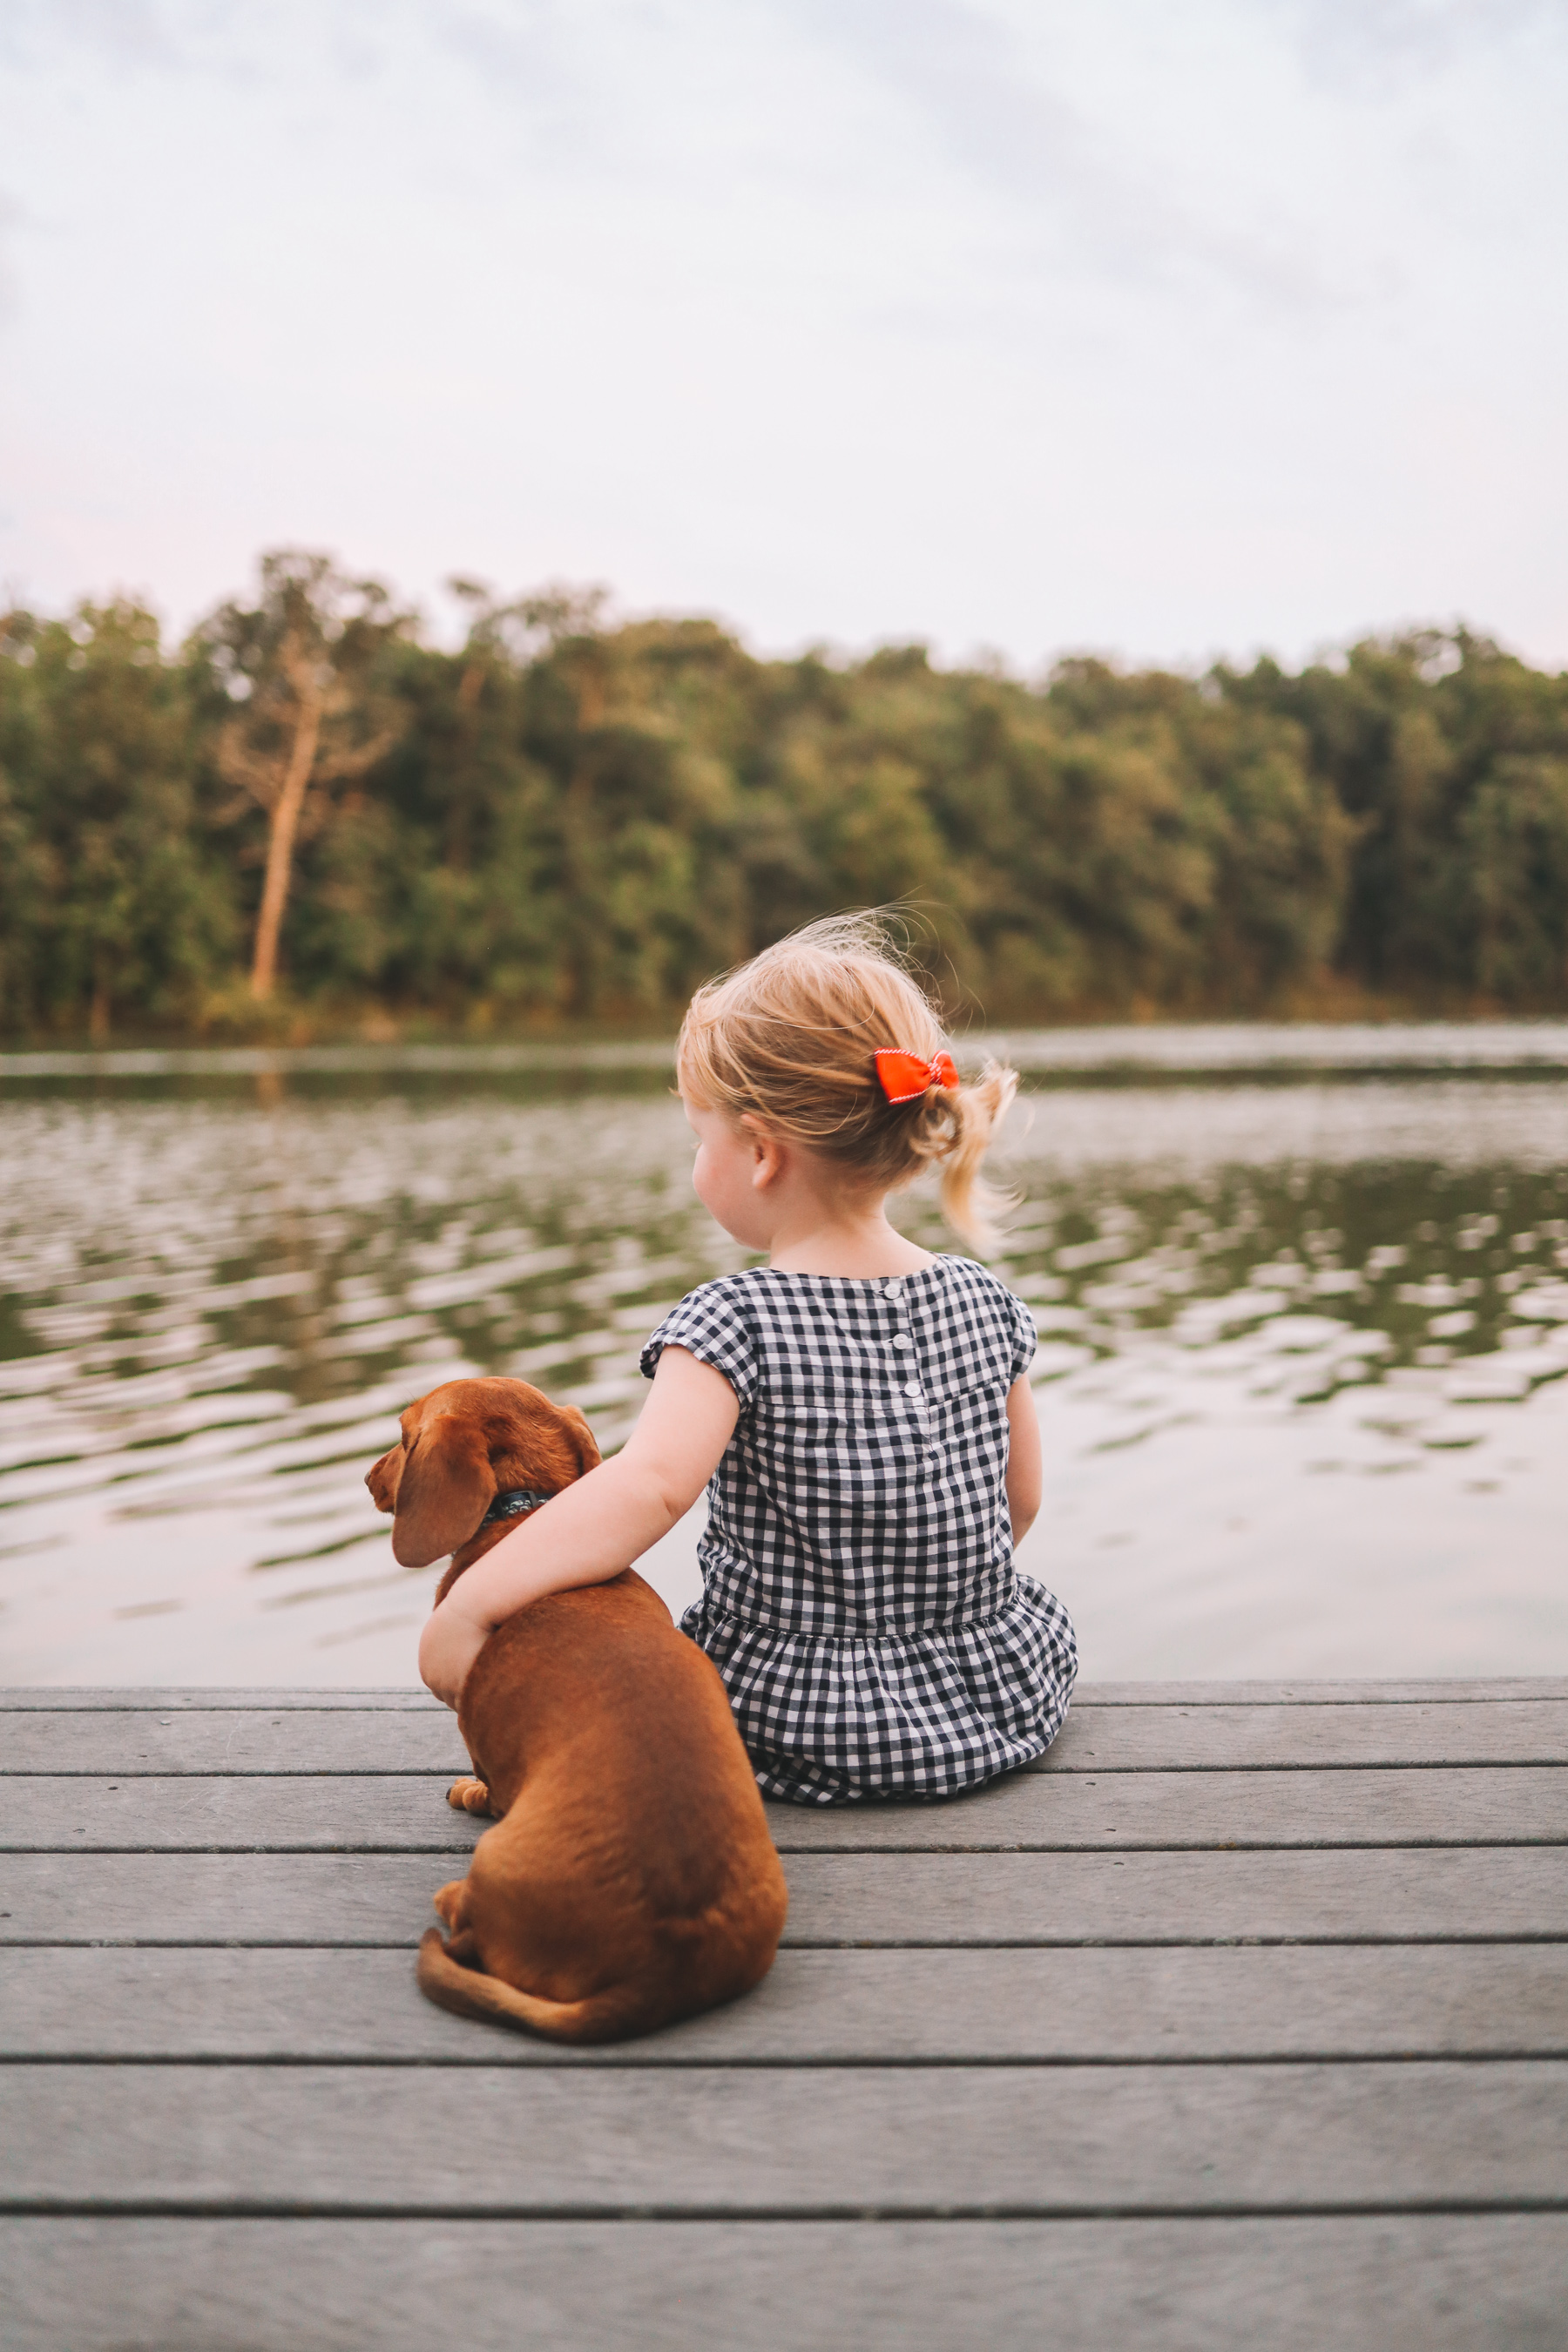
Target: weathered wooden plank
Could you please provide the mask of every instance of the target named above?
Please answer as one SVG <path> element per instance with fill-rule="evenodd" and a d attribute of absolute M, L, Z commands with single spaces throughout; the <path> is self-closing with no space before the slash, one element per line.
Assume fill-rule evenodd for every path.
<path fill-rule="evenodd" d="M 1205 1706 L 1435 1703 L 1487 1705 L 1523 1700 L 1568 1698 L 1568 1676 L 1530 1676 L 1193 1681 L 1080 1681 L 1075 1703 L 1080 1706 Z M 276 1711 L 279 1707 L 435 1711 L 440 1704 L 418 1685 L 328 1689 L 231 1686 L 39 1685 L 0 1686 L 0 1711 L 175 1712 L 219 1709 Z"/>
<path fill-rule="evenodd" d="M 554 2352 L 689 2352 L 698 2343 L 734 2352 L 1036 2352 L 1043 2341 L 1184 2352 L 1558 2352 L 1568 2258 L 1568 2216 L 1542 2213 L 1182 2221 L 712 2222 L 577 2222 L 17 2220 L 0 2223 L 11 2352 L 122 2352 L 131 2345 L 188 2352 L 242 2345 L 250 2352 L 363 2352 L 372 2325 L 377 2352 L 418 2352 L 454 2341 L 475 2352 L 549 2347 Z"/>
<path fill-rule="evenodd" d="M 811 1807 L 769 1805 L 769 1822 L 780 1851 L 993 1851 L 1353 1845 L 1562 1843 L 1568 1841 L 1568 1770 L 1547 1766 L 1491 1769 L 1016 1775 L 947 1804 Z M 446 1776 L 125 1779 L 16 1778 L 0 1780 L 0 1851 L 184 1850 L 467 1851 L 481 1827 L 445 1804 Z"/>
<path fill-rule="evenodd" d="M 615 2066 L 1327 2060 L 1369 2058 L 1568 2057 L 1568 1948 L 1542 1943 L 1512 1946 L 786 1951 L 746 2000 L 637 2042 L 579 2052 L 451 2017 L 418 1994 L 410 1957 L 403 1951 L 13 1949 L 0 1954 L 0 2059 L 176 2060 Z"/>
<path fill-rule="evenodd" d="M 0 1712 L 57 1711 L 168 1714 L 182 1710 L 275 1711 L 282 1707 L 317 1710 L 446 1712 L 439 1702 L 420 1685 L 330 1689 L 302 1687 L 195 1686 L 152 1687 L 111 1685 L 85 1686 L 17 1685 L 0 1687 Z"/>
<path fill-rule="evenodd" d="M 8 1778 L 0 1780 L 0 1850 L 230 1850 L 283 1848 L 371 1852 L 467 1852 L 487 1823 L 453 1811 L 445 1801 L 448 1773 L 411 1776 L 197 1777 L 163 1779 Z"/>
<path fill-rule="evenodd" d="M 1082 1681 L 1078 1685 L 1075 1704 L 1226 1707 L 1236 1706 L 1405 1704 L 1408 1703 L 1486 1704 L 1568 1697 L 1568 1676 L 1535 1676 L 1300 1679 L 1296 1680 Z"/>
<path fill-rule="evenodd" d="M 785 1858 L 791 1901 L 785 1940 L 802 1945 L 945 1946 L 1016 1944 L 1435 1941 L 1568 1937 L 1568 1845 L 1226 1852 L 1023 1853 L 1008 1854 L 792 1853 Z"/>
<path fill-rule="evenodd" d="M 475 2352 L 512 2352 L 518 2345 L 570 2347 L 570 2352 L 688 2352 L 695 2340 L 739 2352 L 777 2352 L 782 2310 L 798 2351 L 1035 2352 L 1046 2310 L 1054 2334 L 1083 2343 L 1179 2346 L 1186 2352 L 1555 2352 L 1567 2227 L 1554 2215 L 1205 2222 L 1201 2231 L 1169 2222 L 689 2224 L 676 2232 L 651 2223 L 10 2222 L 5 2235 L 17 2352 L 122 2352 L 128 2342 L 187 2352 L 243 2342 L 248 2352 L 363 2352 L 367 2312 L 383 2352 L 457 2337 Z"/>
<path fill-rule="evenodd" d="M 1194 1773 L 1020 1774 L 944 1805 L 767 1809 L 780 1852 L 1042 1851 L 1329 1846 L 1562 1843 L 1568 1838 L 1568 1773 L 1559 1767 L 1486 1769 L 1354 1769 Z"/>
<path fill-rule="evenodd" d="M 1568 1698 L 1478 1705 L 1426 1703 L 1205 1707 L 1165 1706 L 1074 1706 L 1053 1748 L 1030 1769 L 1044 1770 L 1232 1769 L 1486 1764 L 1568 1763 Z"/>
<path fill-rule="evenodd" d="M 1265 2066 L 679 2068 L 29 2065 L 0 2070 L 7 2131 L 0 2142 L 0 2209 L 16 2211 L 264 2211 L 578 2217 L 616 2213 L 869 2217 L 1405 2210 L 1437 2206 L 1568 2207 L 1568 2063 L 1501 2060 L 1493 2063 Z"/>
<path fill-rule="evenodd" d="M 1568 1845 L 1176 1853 L 790 1853 L 786 1945 L 899 1947 L 1138 1943 L 1490 1941 L 1512 1937 L 1568 1938 Z M 462 1858 L 430 1853 L 12 1853 L 0 1888 L 0 1943 L 412 1947 L 431 1918 L 430 1895 Z"/>
<path fill-rule="evenodd" d="M 170 1714 L 31 1711 L 0 1717 L 0 1774 L 21 1776 L 98 1775 L 121 1778 L 193 1773 L 247 1774 L 460 1772 L 471 1769 L 452 1713 L 445 1708 L 311 1711 L 299 1707 L 270 1710 L 185 1710 Z"/>
<path fill-rule="evenodd" d="M 431 1895 L 462 1864 L 462 1854 L 240 1853 L 13 1853 L 6 1856 L 0 1893 L 0 1944 L 82 1945 L 413 1947 L 432 1920 Z"/>
<path fill-rule="evenodd" d="M 1435 1704 L 1205 1707 L 1075 1706 L 1056 1744 L 1034 1769 L 1057 1771 L 1313 1768 L 1568 1762 L 1568 1699 L 1452 1706 Z M 446 1710 L 184 1710 L 172 1713 L 30 1711 L 0 1717 L 0 1774 L 163 1776 L 184 1773 L 390 1773 L 467 1768 L 455 1717 Z"/>

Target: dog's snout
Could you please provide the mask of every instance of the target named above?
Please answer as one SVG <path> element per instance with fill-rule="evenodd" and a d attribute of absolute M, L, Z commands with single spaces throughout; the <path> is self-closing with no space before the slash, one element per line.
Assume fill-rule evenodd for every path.
<path fill-rule="evenodd" d="M 399 1444 L 378 1459 L 365 1475 L 365 1485 L 378 1510 L 387 1514 L 394 1513 L 400 1477 L 403 1449 Z"/>

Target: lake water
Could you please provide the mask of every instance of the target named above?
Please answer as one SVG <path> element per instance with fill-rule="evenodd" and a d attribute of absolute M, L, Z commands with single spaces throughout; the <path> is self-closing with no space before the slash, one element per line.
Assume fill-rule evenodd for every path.
<path fill-rule="evenodd" d="M 690 1143 L 658 1047 L 618 1054 L 247 1056 L 0 1059 L 0 1680 L 38 1683 L 407 1684 L 437 1570 L 401 1570 L 361 1481 L 410 1397 L 462 1370 L 515 1371 L 585 1409 L 606 1449 L 625 1436 L 646 1392 L 635 1365 L 642 1337 L 685 1288 L 742 1262 L 689 1193 Z M 1199 1032 L 1185 1055 L 1159 1032 L 1164 1076 L 1105 1075 L 1138 1049 L 1014 1040 L 1032 1077 L 998 1164 L 1021 1198 L 998 1268 L 1037 1310 L 1047 1500 L 1021 1558 L 1069 1603 L 1089 1677 L 1568 1673 L 1568 1044 L 1560 1030 L 1493 1030 L 1468 1069 L 1462 1031 L 1406 1052 L 1384 1031 L 1375 1050 L 1272 1050 L 1268 1033 Z M 695 1515 L 645 1565 L 673 1607 L 695 1592 Z M 921 1241 L 942 1246 L 929 1204 L 912 1199 L 905 1221 Z"/>

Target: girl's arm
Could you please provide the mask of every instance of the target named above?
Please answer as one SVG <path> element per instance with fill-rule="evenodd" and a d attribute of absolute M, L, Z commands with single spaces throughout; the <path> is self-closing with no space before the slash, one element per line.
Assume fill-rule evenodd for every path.
<path fill-rule="evenodd" d="M 661 1354 L 652 1390 L 633 1434 L 619 1454 L 602 1464 L 534 1511 L 462 1575 L 427 1621 L 419 1647 L 419 1670 L 429 1689 L 455 1708 L 466 1676 L 490 1631 L 521 1608 L 551 1592 L 608 1580 L 620 1572 L 668 1532 L 696 1501 L 728 1445 L 739 1412 L 736 1395 L 722 1375 L 683 1349 L 670 1346 Z"/>
<path fill-rule="evenodd" d="M 1028 1380 L 1022 1376 L 1013 1382 L 1008 1393 L 1009 1452 L 1005 1487 L 1015 1544 L 1021 1541 L 1039 1512 L 1043 1488 L 1042 1452 L 1037 1412 Z"/>

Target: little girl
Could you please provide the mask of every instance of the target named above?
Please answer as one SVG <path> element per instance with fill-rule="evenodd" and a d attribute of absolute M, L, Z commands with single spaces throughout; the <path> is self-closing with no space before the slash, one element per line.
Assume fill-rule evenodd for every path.
<path fill-rule="evenodd" d="M 1029 1309 L 978 1263 L 918 1249 L 886 1220 L 886 1196 L 935 1163 L 947 1221 L 971 1241 L 984 1238 L 989 1197 L 978 1167 L 1017 1080 L 993 1064 L 976 1087 L 961 1085 L 929 1001 L 890 953 L 872 917 L 814 924 L 697 993 L 679 1035 L 679 1093 L 698 1140 L 693 1185 L 718 1223 L 768 1264 L 700 1286 L 665 1318 L 642 1352 L 654 1388 L 622 1453 L 539 1508 L 461 1578 L 428 1622 L 419 1650 L 424 1680 L 450 1705 L 491 1628 L 542 1594 L 613 1577 L 667 1532 L 708 1486 L 702 1596 L 681 1622 L 718 1665 L 763 1792 L 802 1803 L 951 1795 L 1042 1753 L 1061 1726 L 1077 1671 L 1074 1631 L 1059 1601 L 1014 1569 L 1013 1547 L 1037 1513 L 1041 1484 L 1039 1430 L 1026 1373 L 1037 1343 Z"/>

